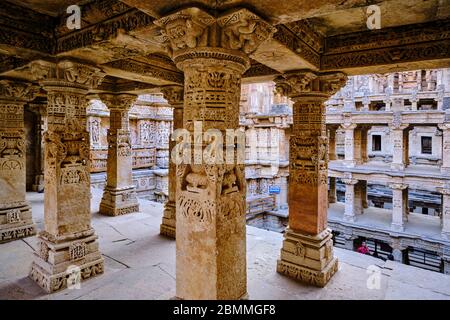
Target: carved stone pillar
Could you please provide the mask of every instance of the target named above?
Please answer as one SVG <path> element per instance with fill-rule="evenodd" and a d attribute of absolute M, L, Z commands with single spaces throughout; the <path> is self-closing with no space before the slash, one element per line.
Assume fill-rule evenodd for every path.
<path fill-rule="evenodd" d="M 442 188 L 440 191 L 442 195 L 442 218 L 441 216 L 442 222 L 442 237 L 445 239 L 450 240 L 450 188 L 446 187 L 448 188 Z"/>
<path fill-rule="evenodd" d="M 246 187 L 244 172 L 245 142 L 234 138 L 222 142 L 227 129 L 237 134 L 239 126 L 239 106 L 242 74 L 251 66 L 248 55 L 254 52 L 260 43 L 270 37 L 275 30 L 267 23 L 246 9 L 235 10 L 215 18 L 198 8 L 187 8 L 164 17 L 154 22 L 161 28 L 169 52 L 177 67 L 184 72 L 184 104 L 183 121 L 184 133 L 176 138 L 175 153 L 184 155 L 177 164 L 176 175 L 177 182 L 176 199 L 176 296 L 182 299 L 237 299 L 246 297 L 246 230 L 245 209 Z M 222 154 L 229 155 L 224 162 Z M 245 137 L 243 132 L 237 136 Z"/>
<path fill-rule="evenodd" d="M 129 127 L 129 110 L 136 101 L 137 96 L 128 94 L 114 94 L 104 93 L 99 95 L 100 99 L 103 101 L 110 111 L 110 126 L 108 133 L 107 181 L 100 205 L 99 213 L 104 215 L 113 216 L 121 215 L 135 212 L 139 212 L 139 203 L 136 194 L 136 188 L 133 184 L 132 175 L 132 157 L 131 134 Z"/>
<path fill-rule="evenodd" d="M 31 208 L 26 199 L 26 146 L 24 124 L 24 104 L 28 101 L 33 100 L 38 89 L 29 83 L 17 81 L 4 80 L 0 80 L 0 242 L 4 242 L 33 235 L 35 234 L 35 226 L 32 220 Z"/>
<path fill-rule="evenodd" d="M 356 217 L 358 205 L 356 190 L 355 186 L 358 182 L 358 180 L 350 178 L 346 178 L 342 179 L 346 187 L 345 196 L 345 203 L 344 218 L 343 216 L 344 221 L 350 222 L 354 222 L 356 221 Z"/>
<path fill-rule="evenodd" d="M 408 190 L 406 185 L 399 183 L 394 183 L 389 185 L 392 190 L 393 195 L 392 200 L 393 207 L 392 210 L 392 218 L 391 229 L 395 231 L 404 231 L 404 223 L 407 219 L 408 209 Z"/>
<path fill-rule="evenodd" d="M 450 175 L 450 123 L 445 123 L 440 125 L 439 126 L 439 127 L 442 131 L 442 158 L 441 173 L 446 175 Z"/>
<path fill-rule="evenodd" d="M 169 176 L 168 180 L 169 189 L 168 200 L 165 204 L 162 222 L 160 226 L 160 234 L 164 235 L 171 238 L 175 238 L 176 234 L 176 167 L 175 163 L 171 158 L 171 153 L 176 142 L 173 139 L 171 134 L 169 141 Z M 184 94 L 182 86 L 169 86 L 161 88 L 164 97 L 173 108 L 173 130 L 183 129 L 183 102 Z"/>
<path fill-rule="evenodd" d="M 329 97 L 346 84 L 346 76 L 341 73 L 331 73 L 325 74 L 315 73 L 308 70 L 302 70 L 288 73 L 276 79 L 276 85 L 284 89 L 285 93 L 294 101 L 293 112 L 293 128 L 290 140 L 290 164 L 289 171 L 290 175 L 289 196 L 289 227 L 286 231 L 280 258 L 277 265 L 277 271 L 290 277 L 318 286 L 324 286 L 338 269 L 338 261 L 333 255 L 333 247 L 331 230 L 327 228 L 328 172 L 328 141 L 325 122 L 325 107 L 324 103 Z"/>
<path fill-rule="evenodd" d="M 37 135 L 35 143 L 37 148 L 36 151 L 36 173 L 35 180 L 32 186 L 32 190 L 36 192 L 44 192 L 44 145 L 43 141 L 44 133 L 47 129 L 47 101 L 42 103 L 37 103 L 29 104 L 31 110 L 37 115 L 38 119 L 37 127 L 36 129 Z"/>
<path fill-rule="evenodd" d="M 356 165 L 355 152 L 355 130 L 357 126 L 357 125 L 352 123 L 350 124 L 346 124 L 342 125 L 343 129 L 345 130 L 344 147 L 345 158 L 344 162 L 347 167 L 353 167 Z"/>
<path fill-rule="evenodd" d="M 361 164 L 367 163 L 369 159 L 368 156 L 367 146 L 368 144 L 368 132 L 370 128 L 371 127 L 366 126 L 362 126 L 361 129 L 361 144 L 360 148 L 361 160 Z"/>
<path fill-rule="evenodd" d="M 35 255 L 31 268 L 30 277 L 49 293 L 67 287 L 76 276 L 84 280 L 103 272 L 103 259 L 99 251 L 97 237 L 91 225 L 90 194 L 90 141 L 87 129 L 86 110 L 88 103 L 86 97 L 89 89 L 97 86 L 104 75 L 96 68 L 68 61 L 63 61 L 56 63 L 37 61 L 32 64 L 31 70 L 47 93 L 48 106 L 47 111 L 48 117 L 47 130 L 44 135 L 45 151 L 45 197 L 44 201 L 45 219 L 44 231 L 38 234 L 39 248 Z"/>
<path fill-rule="evenodd" d="M 334 177 L 330 177 L 329 180 L 329 186 L 328 199 L 328 203 L 336 203 L 337 199 L 336 192 L 336 178 Z"/>
<path fill-rule="evenodd" d="M 329 160 L 335 160 L 337 159 L 336 150 L 336 132 L 337 128 L 334 126 L 330 126 L 328 131 L 329 141 Z"/>
<path fill-rule="evenodd" d="M 361 196 L 362 206 L 363 209 L 368 208 L 368 200 L 367 185 L 367 181 L 365 180 L 361 180 L 360 183 Z"/>
<path fill-rule="evenodd" d="M 281 176 L 280 179 L 281 183 L 280 190 L 280 209 L 287 209 L 288 207 L 288 177 L 286 176 Z"/>
<path fill-rule="evenodd" d="M 402 124 L 398 122 L 394 119 L 393 123 L 390 126 L 390 134 L 393 156 L 392 154 L 392 159 L 391 168 L 395 170 L 404 170 L 408 163 L 409 150 L 408 145 L 409 137 L 407 128 L 409 124 Z"/>

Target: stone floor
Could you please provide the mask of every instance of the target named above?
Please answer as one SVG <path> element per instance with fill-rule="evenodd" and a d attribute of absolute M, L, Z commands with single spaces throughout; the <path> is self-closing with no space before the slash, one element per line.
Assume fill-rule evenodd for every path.
<path fill-rule="evenodd" d="M 93 218 L 92 223 L 99 237 L 101 251 L 106 261 L 105 274 L 82 283 L 80 289 L 67 290 L 50 295 L 46 294 L 27 277 L 32 257 L 32 252 L 36 247 L 36 238 L 33 237 L 0 245 L 0 299 L 169 299 L 175 296 L 175 242 L 158 235 L 163 208 L 162 204 L 141 200 L 141 213 L 115 217 L 104 217 L 97 213 L 101 195 L 100 189 L 93 189 L 92 206 Z M 346 250 L 336 248 L 335 252 L 340 261 L 340 269 L 327 286 L 321 289 L 304 285 L 276 273 L 275 268 L 282 240 L 281 234 L 249 227 L 247 231 L 248 271 L 248 289 L 250 299 L 450 299 L 450 276 L 416 268 L 389 261 L 387 262 Z M 28 197 L 32 205 L 34 218 L 40 230 L 43 226 L 43 194 L 29 193 Z M 370 275 L 367 268 L 374 265 L 380 268 L 380 289 L 369 289 L 367 284 L 369 277 L 373 280 L 376 275 Z"/>

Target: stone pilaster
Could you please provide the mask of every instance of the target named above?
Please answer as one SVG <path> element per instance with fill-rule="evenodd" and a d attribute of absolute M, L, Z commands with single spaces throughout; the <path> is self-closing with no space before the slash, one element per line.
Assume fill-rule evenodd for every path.
<path fill-rule="evenodd" d="M 4 242 L 33 235 L 35 234 L 35 226 L 32 220 L 31 208 L 26 199 L 26 151 L 24 121 L 24 106 L 26 102 L 34 99 L 38 89 L 30 83 L 8 80 L 0 80 L 0 242 Z"/>
<path fill-rule="evenodd" d="M 269 38 L 276 31 L 267 23 L 246 9 L 238 9 L 215 18 L 199 8 L 186 8 L 155 21 L 161 29 L 167 50 L 178 68 L 184 71 L 184 103 L 183 120 L 184 134 L 177 137 L 175 153 L 183 155 L 177 164 L 176 173 L 177 184 L 176 197 L 176 296 L 182 299 L 238 299 L 247 296 L 246 277 L 246 233 L 245 204 L 246 186 L 244 174 L 245 142 L 234 138 L 222 142 L 227 129 L 237 134 L 239 126 L 239 105 L 242 74 L 250 67 L 249 55 L 255 51 L 261 42 Z M 223 153 L 228 155 L 224 164 Z M 237 136 L 245 137 L 243 132 Z"/>
<path fill-rule="evenodd" d="M 160 226 L 160 234 L 164 235 L 171 238 L 176 238 L 176 165 L 171 156 L 172 151 L 176 143 L 171 135 L 169 139 L 169 176 L 168 181 L 169 189 L 168 200 L 165 204 L 162 222 Z M 183 102 L 184 94 L 182 86 L 168 86 L 160 88 L 164 96 L 164 97 L 173 108 L 173 130 L 183 129 Z"/>
<path fill-rule="evenodd" d="M 334 177 L 330 177 L 329 180 L 329 184 L 328 199 L 328 203 L 336 203 L 337 199 L 336 192 L 336 178 Z"/>
<path fill-rule="evenodd" d="M 132 157 L 131 134 L 129 127 L 129 110 L 136 101 L 137 96 L 128 94 L 116 94 L 104 93 L 99 95 L 100 99 L 103 101 L 110 111 L 110 127 L 108 131 L 108 148 L 107 171 L 107 180 L 100 206 L 99 213 L 104 215 L 113 216 L 121 215 L 135 212 L 139 212 L 139 203 L 136 194 L 136 188 L 132 180 Z"/>
<path fill-rule="evenodd" d="M 356 220 L 356 216 L 358 213 L 358 198 L 356 192 L 356 187 L 355 187 L 359 180 L 353 179 L 351 177 L 347 177 L 343 179 L 342 180 L 346 186 L 345 195 L 345 201 L 344 218 L 343 216 L 344 221 L 351 222 L 355 222 Z"/>
<path fill-rule="evenodd" d="M 367 182 L 366 180 L 362 180 L 361 179 L 359 189 L 360 187 L 361 197 L 362 209 L 368 208 L 368 199 L 367 186 Z"/>
<path fill-rule="evenodd" d="M 84 280 L 103 272 L 103 259 L 99 251 L 97 237 L 91 225 L 90 194 L 90 141 L 87 129 L 86 112 L 87 104 L 86 95 L 89 89 L 98 86 L 103 76 L 99 69 L 65 60 L 57 63 L 37 61 L 32 64 L 32 72 L 47 93 L 48 106 L 47 111 L 48 117 L 47 130 L 44 135 L 45 151 L 45 195 L 44 199 L 45 221 L 44 231 L 38 234 L 38 248 L 31 267 L 30 277 L 49 293 L 68 287 L 77 279 Z"/>
<path fill-rule="evenodd" d="M 450 175 L 450 123 L 447 123 L 439 125 L 439 127 L 442 131 L 442 158 L 441 173 L 446 175 Z"/>
<path fill-rule="evenodd" d="M 389 185 L 392 190 L 393 195 L 392 200 L 392 216 L 391 229 L 394 231 L 404 231 L 404 224 L 407 220 L 408 210 L 408 192 L 407 185 L 402 184 L 398 183 L 394 183 Z"/>
<path fill-rule="evenodd" d="M 442 195 L 442 218 L 441 216 L 442 222 L 442 237 L 445 239 L 450 240 L 450 187 L 446 187 L 448 188 L 443 188 L 439 191 Z"/>
<path fill-rule="evenodd" d="M 368 132 L 370 129 L 370 127 L 366 126 L 362 126 L 361 129 L 361 137 L 360 154 L 361 164 L 367 163 L 369 159 L 368 156 L 368 149 L 367 151 L 368 145 Z"/>
<path fill-rule="evenodd" d="M 44 192 L 44 155 L 45 153 L 43 140 L 45 131 L 47 130 L 47 102 L 45 101 L 41 103 L 37 103 L 29 104 L 30 109 L 37 115 L 38 121 L 36 130 L 37 136 L 35 142 L 37 147 L 36 152 L 36 174 L 34 182 L 32 186 L 32 190 L 36 192 Z"/>
<path fill-rule="evenodd" d="M 332 276 L 338 270 L 338 261 L 333 255 L 333 247 L 331 230 L 327 228 L 328 178 L 328 141 L 325 123 L 325 102 L 329 97 L 346 84 L 347 77 L 341 73 L 320 74 L 305 69 L 287 73 L 276 79 L 276 84 L 279 90 L 283 90 L 294 102 L 293 111 L 293 128 L 290 140 L 290 151 L 289 172 L 290 176 L 289 195 L 289 227 L 286 231 L 280 258 L 277 265 L 278 272 L 301 281 L 318 286 L 325 286 Z"/>
<path fill-rule="evenodd" d="M 343 128 L 345 132 L 344 143 L 344 149 L 345 157 L 344 162 L 347 167 L 354 167 L 357 163 L 355 151 L 355 146 L 356 142 L 355 135 L 355 130 L 357 126 L 357 124 L 351 123 L 349 124 L 343 124 L 342 127 Z"/>
<path fill-rule="evenodd" d="M 404 170 L 408 164 L 409 160 L 409 150 L 408 145 L 409 137 L 407 127 L 408 129 L 408 124 L 402 124 L 399 115 L 394 115 L 394 119 L 393 123 L 389 126 L 390 130 L 390 134 L 392 149 L 392 159 L 391 168 L 395 170 Z"/>
<path fill-rule="evenodd" d="M 336 149 L 336 132 L 337 128 L 334 126 L 329 126 L 328 132 L 329 144 L 329 160 L 337 160 Z"/>

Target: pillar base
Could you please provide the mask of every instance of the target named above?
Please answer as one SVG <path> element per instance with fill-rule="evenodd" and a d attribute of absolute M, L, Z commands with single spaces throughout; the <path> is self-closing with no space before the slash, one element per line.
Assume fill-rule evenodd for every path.
<path fill-rule="evenodd" d="M 391 224 L 391 230 L 394 231 L 398 232 L 402 232 L 404 231 L 404 227 L 403 225 L 395 224 Z"/>
<path fill-rule="evenodd" d="M 39 175 L 35 177 L 35 182 L 32 186 L 32 191 L 42 193 L 44 190 L 44 177 L 43 175 Z"/>
<path fill-rule="evenodd" d="M 390 167 L 393 170 L 399 170 L 403 171 L 404 170 L 406 166 L 404 164 L 400 164 L 392 163 Z"/>
<path fill-rule="evenodd" d="M 333 256 L 333 246 L 331 230 L 327 229 L 323 231 L 319 234 L 314 236 L 298 233 L 288 228 L 285 234 L 285 238 L 281 252 L 281 257 L 277 263 L 277 272 L 305 283 L 320 287 L 324 287 L 335 273 L 338 271 L 338 259 Z"/>
<path fill-rule="evenodd" d="M 115 216 L 137 212 L 139 212 L 139 203 L 137 199 L 135 188 L 134 186 L 132 187 L 120 189 L 114 189 L 107 186 L 104 190 L 103 196 L 100 204 L 100 208 L 99 213 L 104 215 L 111 216 Z"/>
<path fill-rule="evenodd" d="M 176 230 L 175 207 L 175 203 L 169 201 L 167 202 L 166 202 L 163 215 L 162 222 L 160 226 L 160 234 L 168 237 L 174 239 L 176 238 Z"/>
<path fill-rule="evenodd" d="M 36 230 L 35 225 L 32 220 L 31 207 L 25 203 L 17 207 L 0 209 L 0 243 L 2 243 L 31 236 L 36 234 Z"/>
<path fill-rule="evenodd" d="M 355 216 L 345 215 L 344 213 L 343 220 L 343 221 L 347 222 L 351 222 L 352 223 L 356 222 L 356 218 Z"/>
<path fill-rule="evenodd" d="M 69 285 L 74 283 L 78 276 L 79 281 L 83 281 L 100 274 L 104 273 L 104 260 L 99 251 L 97 237 L 94 233 L 93 228 L 84 232 L 56 238 L 42 231 L 38 236 L 39 241 L 39 250 L 35 255 L 29 276 L 33 280 L 48 293 L 50 293 L 64 289 Z"/>
<path fill-rule="evenodd" d="M 174 239 L 176 238 L 176 231 L 175 227 L 164 224 L 164 221 L 160 226 L 160 234 L 167 237 Z"/>
<path fill-rule="evenodd" d="M 343 162 L 345 166 L 350 168 L 355 167 L 357 163 L 356 162 L 355 160 L 344 160 L 344 162 Z"/>

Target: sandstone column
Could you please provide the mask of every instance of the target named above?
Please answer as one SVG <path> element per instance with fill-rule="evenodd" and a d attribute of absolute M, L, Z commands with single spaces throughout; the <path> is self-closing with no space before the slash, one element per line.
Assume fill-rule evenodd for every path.
<path fill-rule="evenodd" d="M 362 180 L 358 183 L 360 183 L 361 192 L 361 196 L 362 206 L 363 209 L 368 208 L 368 199 L 367 186 L 367 182 L 366 180 Z"/>
<path fill-rule="evenodd" d="M 355 130 L 357 126 L 356 124 L 352 123 L 350 124 L 343 124 L 342 126 L 345 131 L 344 146 L 345 159 L 344 162 L 347 167 L 353 167 L 356 165 L 355 152 Z"/>
<path fill-rule="evenodd" d="M 47 130 L 44 135 L 45 149 L 45 229 L 38 235 L 39 249 L 35 255 L 29 276 L 48 292 L 56 291 L 67 287 L 75 273 L 83 280 L 103 272 L 103 259 L 99 251 L 97 238 L 91 225 L 90 194 L 90 141 L 87 129 L 86 112 L 87 104 L 86 95 L 89 89 L 98 86 L 103 76 L 99 69 L 65 60 L 57 63 L 39 61 L 33 62 L 31 70 L 47 93 L 48 109 L 48 117 Z"/>
<path fill-rule="evenodd" d="M 137 96 L 129 94 L 117 94 L 103 93 L 98 95 L 106 105 L 110 111 L 110 126 L 108 133 L 107 181 L 100 205 L 99 213 L 104 215 L 113 216 L 121 215 L 135 212 L 139 212 L 139 203 L 136 194 L 136 188 L 133 184 L 132 175 L 132 159 L 131 133 L 129 127 L 129 110 L 136 101 Z"/>
<path fill-rule="evenodd" d="M 174 239 L 176 235 L 175 229 L 176 225 L 176 167 L 175 162 L 171 160 L 171 155 L 175 142 L 171 135 L 169 139 L 169 182 L 168 180 L 169 189 L 168 200 L 165 204 L 162 222 L 160 226 L 160 234 L 167 236 Z M 160 88 L 164 96 L 164 97 L 173 108 L 173 130 L 175 130 L 183 128 L 183 100 L 184 94 L 182 86 L 168 86 Z"/>
<path fill-rule="evenodd" d="M 282 78 L 276 78 L 276 84 L 294 101 L 293 112 L 293 128 L 290 140 L 290 156 L 289 171 L 290 175 L 289 196 L 289 227 L 286 231 L 280 258 L 277 265 L 277 271 L 290 277 L 318 286 L 324 286 L 338 269 L 338 261 L 333 255 L 333 247 L 331 230 L 327 228 L 328 172 L 328 141 L 325 122 L 325 102 L 329 97 L 346 84 L 347 77 L 341 73 L 317 73 L 307 70 L 301 70 L 284 74 Z"/>
<path fill-rule="evenodd" d="M 356 192 L 356 187 L 355 187 L 358 182 L 358 180 L 348 177 L 341 180 L 345 183 L 346 188 L 345 193 L 345 202 L 344 221 L 351 222 L 355 222 L 356 220 L 356 214 L 358 214 L 358 198 Z"/>
<path fill-rule="evenodd" d="M 362 126 L 361 129 L 361 135 L 360 158 L 361 164 L 367 163 L 369 159 L 368 156 L 367 148 L 368 142 L 368 132 L 370 128 L 371 127 L 366 126 Z"/>
<path fill-rule="evenodd" d="M 29 236 L 35 234 L 35 226 L 32 220 L 31 208 L 26 199 L 26 146 L 24 124 L 24 104 L 33 99 L 38 90 L 29 83 L 9 80 L 0 80 L 0 242 L 4 242 Z"/>
<path fill-rule="evenodd" d="M 392 211 L 392 221 L 391 226 L 392 230 L 397 231 L 404 231 L 404 223 L 407 219 L 408 209 L 407 196 L 408 190 L 406 185 L 399 183 L 393 183 L 388 186 L 392 189 L 393 195 L 392 202 L 393 206 Z"/>
<path fill-rule="evenodd" d="M 167 48 L 178 68 L 185 72 L 183 126 L 186 130 L 184 137 L 175 137 L 185 143 L 195 142 L 189 146 L 177 142 L 176 151 L 185 155 L 177 165 L 176 174 L 177 183 L 176 198 L 176 296 L 182 299 L 238 299 L 246 296 L 246 232 L 245 209 L 246 187 L 244 171 L 245 142 L 228 139 L 224 144 L 222 137 L 229 128 L 235 133 L 239 127 L 239 106 L 242 74 L 251 66 L 248 55 L 254 52 L 262 41 L 268 39 L 275 30 L 267 23 L 246 9 L 235 10 L 215 18 L 199 8 L 187 8 L 159 19 L 154 23 L 162 28 L 162 33 L 166 40 Z M 225 163 L 221 162 L 223 151 L 232 156 Z"/>
<path fill-rule="evenodd" d="M 440 191 L 442 195 L 442 237 L 445 239 L 450 240 L 450 187 L 446 187 L 448 188 L 442 188 Z"/>
<path fill-rule="evenodd" d="M 408 162 L 408 131 L 404 129 L 408 128 L 408 124 L 402 124 L 394 119 L 393 123 L 390 126 L 390 135 L 392 148 L 393 152 L 392 159 L 391 168 L 395 170 L 404 170 Z"/>
<path fill-rule="evenodd" d="M 328 131 L 329 133 L 329 160 L 335 160 L 337 159 L 336 150 L 336 132 L 337 128 L 333 126 L 330 126 Z"/>
<path fill-rule="evenodd" d="M 37 170 L 34 183 L 32 186 L 32 190 L 36 192 L 42 192 L 44 189 L 44 148 L 43 137 L 46 130 L 47 119 L 47 102 L 45 101 L 41 103 L 34 103 L 30 105 L 31 110 L 36 114 L 38 118 L 36 144 L 37 148 L 36 157 L 36 166 Z"/>
<path fill-rule="evenodd" d="M 336 192 L 336 178 L 334 177 L 330 177 L 329 180 L 329 186 L 328 199 L 328 203 L 336 203 L 337 199 Z"/>
<path fill-rule="evenodd" d="M 441 173 L 446 175 L 450 175 L 450 123 L 446 123 L 439 125 L 439 128 L 443 131 L 442 138 L 442 158 Z"/>

